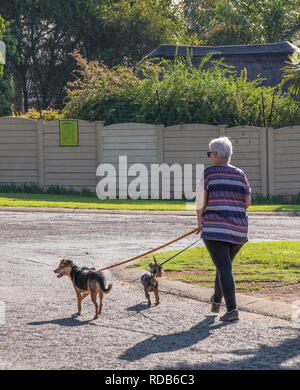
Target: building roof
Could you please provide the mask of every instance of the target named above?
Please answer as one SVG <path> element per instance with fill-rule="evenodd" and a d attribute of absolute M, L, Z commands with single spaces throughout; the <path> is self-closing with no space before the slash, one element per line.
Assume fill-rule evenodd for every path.
<path fill-rule="evenodd" d="M 277 54 L 288 55 L 292 54 L 296 51 L 300 52 L 300 49 L 296 46 L 287 41 L 282 42 L 266 44 L 244 45 L 211 46 L 198 46 L 176 45 L 165 44 L 161 45 L 146 56 L 146 58 L 161 57 L 171 58 L 176 56 L 186 56 L 191 53 L 193 57 L 202 57 L 216 51 L 216 54 L 225 56 L 234 55 L 246 55 L 259 54 L 263 55 L 270 54 Z"/>

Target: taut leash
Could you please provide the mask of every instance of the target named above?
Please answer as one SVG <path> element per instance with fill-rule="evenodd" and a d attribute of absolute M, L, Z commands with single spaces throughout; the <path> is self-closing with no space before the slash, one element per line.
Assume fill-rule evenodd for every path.
<path fill-rule="evenodd" d="M 145 256 L 156 251 L 165 247 L 173 243 L 190 235 L 194 233 L 198 233 L 199 232 L 199 228 L 196 228 L 191 231 L 169 242 L 161 246 L 146 252 L 126 260 L 107 267 L 101 269 L 98 271 L 102 271 L 110 269 L 118 266 L 132 261 Z"/>
<path fill-rule="evenodd" d="M 200 238 L 194 242 L 193 243 L 189 245 L 185 248 L 180 251 L 163 262 L 159 264 L 162 265 L 166 263 L 183 252 L 194 245 L 195 244 L 202 239 Z"/>

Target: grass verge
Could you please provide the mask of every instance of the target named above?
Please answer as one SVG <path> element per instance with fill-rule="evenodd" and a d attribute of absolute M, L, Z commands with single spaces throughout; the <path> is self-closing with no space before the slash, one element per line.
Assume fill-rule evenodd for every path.
<path fill-rule="evenodd" d="M 182 201 L 171 201 L 149 200 L 123 200 L 119 199 L 113 200 L 101 200 L 96 197 L 84 196 L 62 195 L 36 194 L 25 194 L 21 193 L 13 194 L 2 193 L 0 196 L 0 206 L 23 207 L 39 207 L 62 208 L 94 209 L 110 209 L 133 210 L 185 210 L 185 203 Z"/>
<path fill-rule="evenodd" d="M 69 195 L 47 194 L 15 193 L 0 193 L 0 206 L 21 207 L 35 207 L 58 208 L 98 209 L 143 210 L 173 210 L 177 211 L 192 210 L 193 203 L 189 201 L 187 206 L 185 201 L 165 200 L 122 200 L 118 199 L 114 200 L 101 200 L 96 197 L 87 196 Z M 300 211 L 300 205 L 295 205 L 291 204 L 281 205 L 275 204 L 277 205 L 254 205 L 249 207 L 248 211 L 255 212 L 275 211 L 282 212 L 291 212 Z"/>
<path fill-rule="evenodd" d="M 237 291 L 246 292 L 266 288 L 283 286 L 288 284 L 300 282 L 300 241 L 272 241 L 274 242 L 246 243 L 234 261 L 233 269 Z M 193 248 L 187 250 L 163 266 L 166 278 L 194 284 L 201 286 L 213 287 L 215 276 L 215 268 L 209 255 L 205 248 Z M 179 251 L 177 250 L 161 252 L 155 255 L 156 261 L 161 262 Z M 149 256 L 135 264 L 134 267 L 144 269 L 148 269 L 149 262 L 153 260 L 153 256 Z"/>

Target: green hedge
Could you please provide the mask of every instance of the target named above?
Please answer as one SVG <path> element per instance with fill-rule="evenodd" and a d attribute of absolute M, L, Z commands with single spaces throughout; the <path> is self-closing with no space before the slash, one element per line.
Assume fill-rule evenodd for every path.
<path fill-rule="evenodd" d="M 60 111 L 49 108 L 48 109 L 39 111 L 33 108 L 34 109 L 30 109 L 27 113 L 19 115 L 19 117 L 30 119 L 39 120 L 43 120 L 47 122 L 49 121 L 53 121 L 57 120 L 64 119 L 62 114 Z"/>
<path fill-rule="evenodd" d="M 299 105 L 288 95 L 283 92 L 280 85 L 274 88 L 262 86 L 263 79 L 258 79 L 249 83 L 245 70 L 239 76 L 234 68 L 220 61 L 211 61 L 211 57 L 206 57 L 197 69 L 192 65 L 191 58 L 183 59 L 178 58 L 173 62 L 164 60 L 156 63 L 145 63 L 137 69 L 125 67 L 117 67 L 110 69 L 101 63 L 97 62 L 88 63 L 80 56 L 76 55 L 78 64 L 80 68 L 80 78 L 68 87 L 68 102 L 63 112 L 64 116 L 94 121 L 103 119 L 107 124 L 125 122 L 141 122 L 170 125 L 188 123 L 227 124 L 231 126 L 243 125 L 281 127 L 299 123 L 300 117 Z"/>

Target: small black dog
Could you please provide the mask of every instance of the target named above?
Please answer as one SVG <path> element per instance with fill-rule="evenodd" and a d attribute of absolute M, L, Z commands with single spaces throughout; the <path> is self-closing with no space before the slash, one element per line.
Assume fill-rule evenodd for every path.
<path fill-rule="evenodd" d="M 57 277 L 59 278 L 65 275 L 70 277 L 72 281 L 77 296 L 78 306 L 78 310 L 77 315 L 81 315 L 81 303 L 84 298 L 90 294 L 91 294 L 91 299 L 95 306 L 95 320 L 101 314 L 103 297 L 104 293 L 109 293 L 112 289 L 112 284 L 109 284 L 108 288 L 105 287 L 105 278 L 103 273 L 92 268 L 84 267 L 81 268 L 75 265 L 72 260 L 62 259 L 57 269 L 53 271 L 58 274 Z M 98 306 L 97 301 L 97 294 L 99 294 L 100 300 L 100 306 Z"/>
<path fill-rule="evenodd" d="M 145 294 L 145 296 L 148 301 L 148 305 L 150 308 L 151 304 L 150 296 L 149 292 L 154 292 L 155 296 L 155 301 L 156 299 L 155 305 L 158 305 L 160 302 L 159 303 L 158 285 L 157 277 L 162 277 L 162 266 L 156 262 L 155 257 L 154 259 L 154 263 L 149 263 L 150 270 L 143 274 L 141 278 L 141 282 L 144 288 Z"/>

